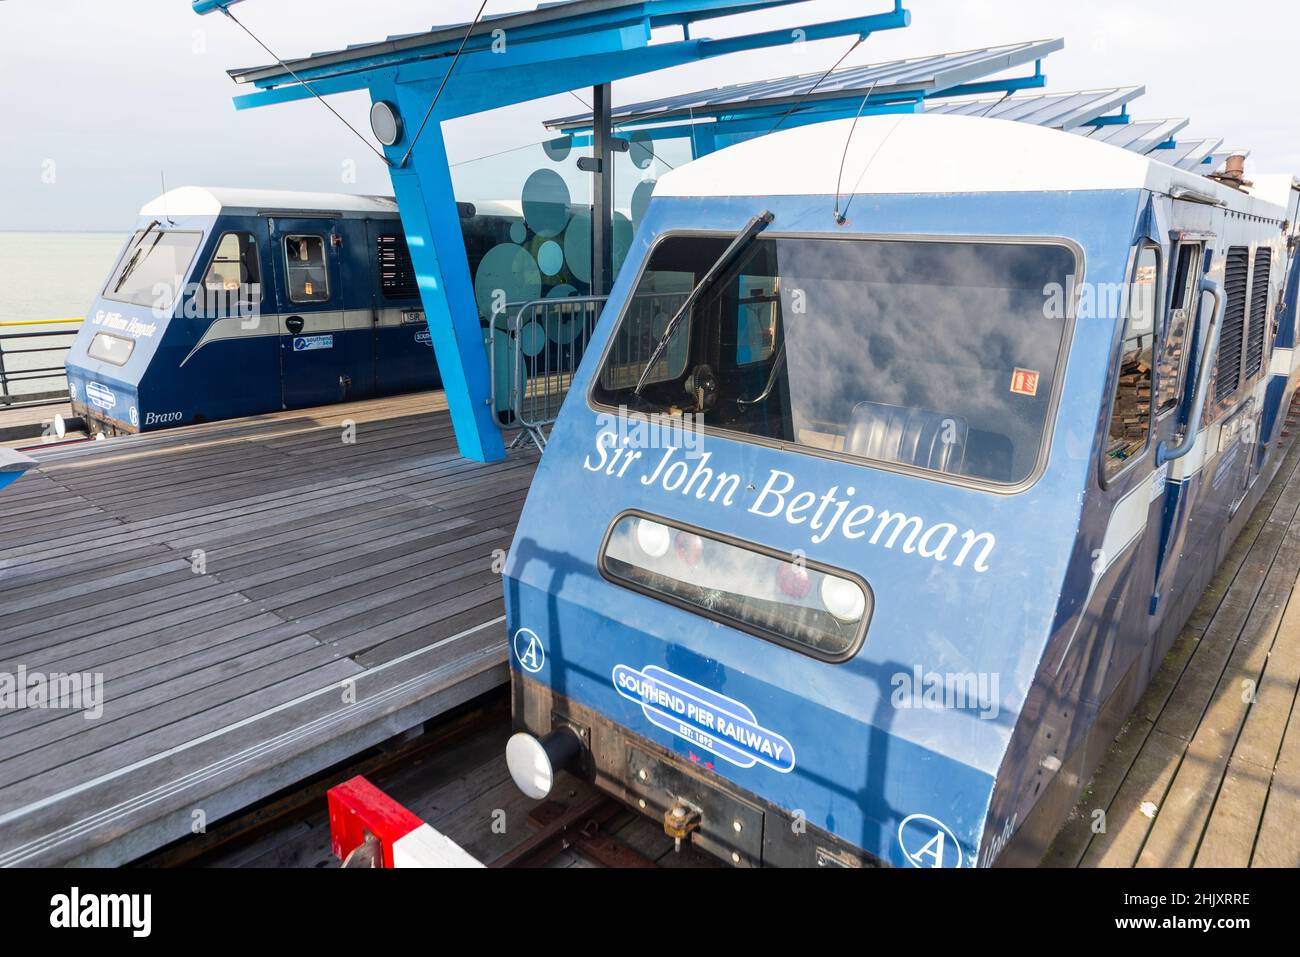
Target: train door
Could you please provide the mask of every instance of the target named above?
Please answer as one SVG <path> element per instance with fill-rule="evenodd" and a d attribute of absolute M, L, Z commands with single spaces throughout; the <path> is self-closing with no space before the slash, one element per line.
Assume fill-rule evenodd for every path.
<path fill-rule="evenodd" d="M 1100 510 L 1105 517 L 1104 535 L 1093 553 L 1093 577 L 1085 617 L 1093 630 L 1088 653 L 1077 659 L 1079 671 L 1061 676 L 1070 696 L 1077 695 L 1080 712 L 1099 710 L 1113 689 L 1116 662 L 1131 661 L 1144 650 L 1148 637 L 1140 616 L 1148 598 L 1146 586 L 1159 545 L 1150 531 L 1159 515 L 1159 498 L 1154 492 L 1154 461 L 1152 391 L 1159 305 L 1164 287 L 1162 248 L 1145 239 L 1132 251 L 1129 275 L 1123 288 L 1118 347 L 1112 357 L 1108 380 L 1109 392 L 1098 472 Z"/>
<path fill-rule="evenodd" d="M 1195 374 L 1192 364 L 1198 357 L 1198 335 L 1210 313 L 1202 310 L 1202 299 L 1210 300 L 1200 289 L 1206 261 L 1207 234 L 1184 234 L 1171 245 L 1167 303 L 1158 339 L 1154 401 L 1155 443 L 1173 447 L 1181 441 L 1189 420 Z M 1153 480 L 1152 496 L 1162 496 L 1160 544 L 1155 570 L 1152 610 L 1158 605 L 1162 584 L 1168 580 L 1185 537 L 1187 510 L 1179 463 L 1166 462 L 1159 466 Z M 1171 482 L 1171 467 L 1176 471 Z"/>
<path fill-rule="evenodd" d="M 432 341 L 421 302 L 415 273 L 400 219 L 367 220 L 367 238 L 372 266 L 368 286 L 373 304 L 374 326 L 375 385 L 377 394 L 391 394 L 435 387 L 437 383 Z"/>
<path fill-rule="evenodd" d="M 276 266 L 282 406 L 287 409 L 331 403 L 347 398 L 350 384 L 347 341 L 345 335 L 343 280 L 340 259 L 341 238 L 336 220 L 324 218 L 274 218 L 270 225 Z"/>

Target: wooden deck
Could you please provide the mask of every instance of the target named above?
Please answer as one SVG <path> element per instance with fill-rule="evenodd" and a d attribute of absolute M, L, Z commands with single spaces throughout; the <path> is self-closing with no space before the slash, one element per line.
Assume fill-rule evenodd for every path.
<path fill-rule="evenodd" d="M 66 420 L 72 417 L 71 406 L 66 402 L 28 406 L 11 407 L 0 405 L 0 445 L 23 446 L 40 444 L 44 434 L 52 434 L 51 425 L 56 415 L 61 414 Z"/>
<path fill-rule="evenodd" d="M 491 466 L 465 461 L 456 450 L 440 393 L 284 413 L 33 452 L 40 463 L 0 499 L 0 672 L 102 674 L 103 715 L 91 721 L 79 710 L 0 710 L 0 864 L 119 863 L 142 856 L 473 697 L 506 679 L 506 657 L 497 549 L 507 549 L 537 460 L 527 449 Z"/>
<path fill-rule="evenodd" d="M 1300 442 L 1296 442 L 1229 555 L 1044 860 L 1048 866 L 1121 867 L 1300 867 L 1300 588 Z"/>

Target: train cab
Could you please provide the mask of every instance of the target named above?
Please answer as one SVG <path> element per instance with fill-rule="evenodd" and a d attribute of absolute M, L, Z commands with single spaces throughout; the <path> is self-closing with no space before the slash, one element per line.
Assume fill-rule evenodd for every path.
<path fill-rule="evenodd" d="M 1288 209 L 1237 184 L 1218 182 L 1088 138 L 1015 122 L 957 116 L 893 114 L 785 130 L 694 161 L 662 177 L 542 457 L 508 558 L 505 588 L 516 729 L 506 755 L 517 784 L 534 798 L 546 794 L 563 766 L 661 821 L 667 831 L 739 865 L 981 866 L 1035 861 L 1059 826 L 1277 466 L 1276 436 L 1294 388 L 1294 309 L 1284 305 Z"/>
<path fill-rule="evenodd" d="M 395 202 L 387 197 L 185 187 L 170 191 L 147 203 L 65 361 L 73 410 L 96 430 L 110 435 L 432 388 L 440 384 L 419 292 Z"/>

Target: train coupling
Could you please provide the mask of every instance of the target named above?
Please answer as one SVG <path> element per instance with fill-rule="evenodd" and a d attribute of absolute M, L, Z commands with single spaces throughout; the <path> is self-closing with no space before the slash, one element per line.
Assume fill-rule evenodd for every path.
<path fill-rule="evenodd" d="M 674 840 L 674 848 L 676 852 L 680 852 L 683 839 L 688 837 L 694 831 L 699 829 L 702 819 L 702 812 L 697 808 L 678 798 L 674 803 L 664 814 L 663 825 L 665 833 Z"/>

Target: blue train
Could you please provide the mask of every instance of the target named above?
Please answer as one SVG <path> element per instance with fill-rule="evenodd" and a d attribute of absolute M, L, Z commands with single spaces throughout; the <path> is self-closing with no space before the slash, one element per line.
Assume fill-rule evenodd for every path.
<path fill-rule="evenodd" d="M 507 563 L 505 584 L 516 728 L 506 750 L 513 779 L 531 797 L 546 795 L 559 768 L 571 768 L 664 823 L 667 832 L 741 865 L 952 866 L 1036 863 L 1168 649 L 1277 467 L 1280 427 L 1295 388 L 1296 282 L 1286 228 L 1297 220 L 1294 184 L 1216 181 L 1080 136 L 1013 122 L 956 115 L 874 116 L 780 132 L 696 160 L 662 178 L 541 460 Z"/>
<path fill-rule="evenodd" d="M 86 419 L 89 431 L 110 435 L 432 388 L 440 384 L 414 272 L 394 200 L 385 197 L 182 187 L 149 202 L 65 360 L 73 413 Z"/>

